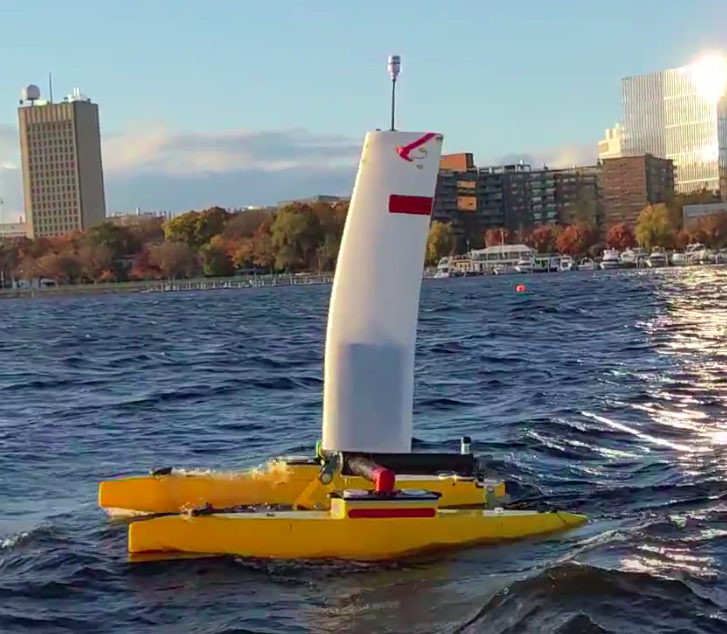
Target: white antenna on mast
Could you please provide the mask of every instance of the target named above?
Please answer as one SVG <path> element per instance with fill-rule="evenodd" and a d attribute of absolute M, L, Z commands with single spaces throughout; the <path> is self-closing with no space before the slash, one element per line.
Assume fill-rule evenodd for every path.
<path fill-rule="evenodd" d="M 396 82 L 401 70 L 401 59 L 399 55 L 391 55 L 388 59 L 388 72 L 392 82 L 391 107 L 391 131 L 395 131 L 395 109 L 396 87 Z"/>

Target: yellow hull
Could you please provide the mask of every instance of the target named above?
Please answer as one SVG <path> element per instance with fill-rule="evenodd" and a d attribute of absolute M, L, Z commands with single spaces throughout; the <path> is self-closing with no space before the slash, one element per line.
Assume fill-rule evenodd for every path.
<path fill-rule="evenodd" d="M 533 511 L 438 510 L 433 518 L 354 519 L 318 511 L 295 511 L 271 513 L 215 514 L 204 516 L 168 516 L 139 521 L 130 525 L 128 547 L 130 553 L 168 552 L 284 559 L 338 559 L 362 561 L 385 561 L 423 552 L 527 537 L 575 527 L 588 521 L 585 516 L 562 512 L 540 513 Z"/>
<path fill-rule="evenodd" d="M 158 514 L 175 513 L 191 508 L 198 508 L 207 505 L 220 509 L 242 506 L 271 505 L 293 505 L 301 509 L 329 508 L 328 492 L 334 490 L 367 488 L 371 484 L 360 477 L 335 474 L 331 483 L 325 487 L 318 480 L 320 466 L 315 464 L 289 464 L 282 460 L 271 460 L 263 468 L 240 472 L 174 473 L 166 475 L 135 476 L 100 482 L 98 504 L 112 514 L 127 512 Z M 397 487 L 403 489 L 425 489 L 441 493 L 440 507 L 454 507 L 481 506 L 485 498 L 484 486 L 491 487 L 495 497 L 502 498 L 505 494 L 505 484 L 497 481 L 476 482 L 455 477 L 421 476 L 399 475 L 397 479 Z"/>

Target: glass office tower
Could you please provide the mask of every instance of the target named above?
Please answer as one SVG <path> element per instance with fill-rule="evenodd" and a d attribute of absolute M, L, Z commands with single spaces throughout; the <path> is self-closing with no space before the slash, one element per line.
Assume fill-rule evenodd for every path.
<path fill-rule="evenodd" d="M 718 119 L 718 132 L 719 142 L 718 157 L 721 195 L 723 201 L 727 202 L 727 95 L 720 100 Z"/>
<path fill-rule="evenodd" d="M 622 79 L 623 137 L 623 155 L 632 156 L 650 153 L 656 156 L 673 160 L 677 170 L 676 191 L 687 192 L 701 189 L 716 190 L 720 188 L 720 166 L 727 166 L 727 145 L 724 141 L 725 110 L 721 107 L 719 96 L 724 95 L 727 85 L 727 60 L 714 60 L 645 75 Z"/>

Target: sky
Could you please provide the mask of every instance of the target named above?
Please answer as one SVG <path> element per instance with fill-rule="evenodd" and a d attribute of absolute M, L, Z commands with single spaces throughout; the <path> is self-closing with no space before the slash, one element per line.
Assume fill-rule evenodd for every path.
<path fill-rule="evenodd" d="M 55 100 L 78 88 L 100 106 L 108 213 L 151 209 L 178 211 L 213 206 L 238 207 L 318 194 L 350 194 L 363 137 L 368 130 L 388 127 L 390 85 L 385 66 L 390 53 L 402 56 L 402 73 L 399 79 L 397 129 L 441 131 L 446 153 L 472 151 L 479 166 L 521 159 L 553 167 L 595 161 L 597 143 L 620 118 L 620 78 L 687 64 L 707 54 L 727 53 L 727 14 L 723 0 L 520 0 L 510 3 L 487 0 L 369 0 L 360 3 L 337 0 L 123 0 L 35 0 L 29 3 L 0 0 L 4 4 L 0 47 L 0 195 L 4 221 L 11 221 L 23 212 L 16 109 L 22 88 L 33 82 L 48 97 L 48 73 L 52 73 Z"/>

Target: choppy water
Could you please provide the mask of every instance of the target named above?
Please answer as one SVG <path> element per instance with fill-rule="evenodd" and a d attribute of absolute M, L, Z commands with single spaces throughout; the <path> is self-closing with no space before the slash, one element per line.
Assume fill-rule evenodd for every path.
<path fill-rule="evenodd" d="M 521 494 L 587 513 L 594 521 L 572 533 L 494 548 L 473 549 L 433 560 L 386 566 L 263 564 L 230 559 L 130 565 L 125 561 L 125 525 L 110 523 L 96 506 L 97 483 L 101 479 L 170 464 L 191 467 L 243 467 L 274 453 L 310 450 L 319 434 L 327 287 L 248 290 L 206 293 L 3 301 L 0 308 L 0 632 L 77 633 L 387 632 L 510 633 L 727 632 L 727 504 L 725 500 L 727 464 L 727 269 L 531 275 L 528 295 L 515 294 L 515 277 L 426 282 L 422 296 L 415 419 L 417 442 L 422 449 L 457 449 L 460 434 L 473 435 L 476 450 L 491 455 L 493 471 L 521 483 Z"/>

